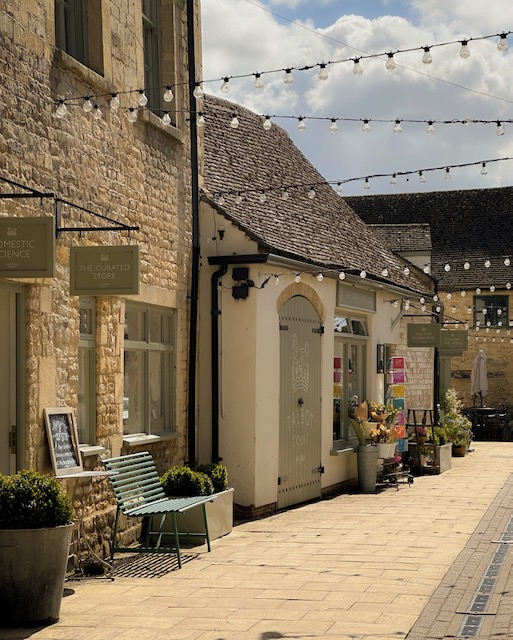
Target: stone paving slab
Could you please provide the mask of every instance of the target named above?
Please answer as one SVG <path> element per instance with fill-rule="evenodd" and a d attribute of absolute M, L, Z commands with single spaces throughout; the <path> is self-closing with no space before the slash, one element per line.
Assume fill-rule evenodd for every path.
<path fill-rule="evenodd" d="M 0 640 L 237 640 L 270 640 L 274 638 L 360 640 L 442 640 L 459 625 L 464 613 L 460 610 L 487 562 L 496 539 L 513 513 L 513 443 L 477 442 L 471 455 L 453 461 L 453 468 L 443 474 L 417 477 L 412 486 L 404 485 L 375 494 L 345 494 L 235 526 L 232 534 L 213 542 L 211 554 L 203 547 L 196 547 L 181 570 L 172 570 L 152 578 L 126 574 L 111 581 L 98 579 L 68 582 L 59 622 L 49 627 L 29 630 L 0 630 Z M 513 576 L 505 563 L 500 594 L 494 594 L 494 615 L 487 616 L 488 639 L 512 638 Z"/>

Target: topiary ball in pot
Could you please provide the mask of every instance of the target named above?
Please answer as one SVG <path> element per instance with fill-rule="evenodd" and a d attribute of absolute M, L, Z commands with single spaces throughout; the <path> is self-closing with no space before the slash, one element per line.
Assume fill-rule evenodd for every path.
<path fill-rule="evenodd" d="M 167 496 L 173 497 L 177 496 L 184 497 L 189 497 L 207 495 L 211 495 L 214 490 L 212 482 L 206 474 L 195 471 L 189 467 L 185 466 L 174 466 L 167 470 L 161 478 L 162 485 Z"/>
<path fill-rule="evenodd" d="M 197 470 L 207 475 L 211 480 L 213 484 L 214 490 L 217 493 L 226 490 L 228 487 L 228 474 L 227 469 L 224 465 L 212 463 L 205 465 L 198 465 Z"/>
<path fill-rule="evenodd" d="M 72 506 L 70 497 L 64 492 L 56 479 L 50 476 L 46 476 L 30 470 L 24 470 L 10 476 L 0 475 L 0 529 L 28 529 L 56 527 L 72 523 Z"/>

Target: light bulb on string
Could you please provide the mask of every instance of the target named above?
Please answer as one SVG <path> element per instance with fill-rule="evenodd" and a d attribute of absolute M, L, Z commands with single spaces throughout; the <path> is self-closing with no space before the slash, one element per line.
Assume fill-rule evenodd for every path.
<path fill-rule="evenodd" d="M 452 313 L 454 314 L 456 311 L 456 306 L 454 305 L 452 305 L 451 310 Z"/>
<path fill-rule="evenodd" d="M 284 78 L 283 80 L 285 84 L 289 85 L 293 83 L 294 82 L 294 78 L 292 74 L 292 70 L 289 68 L 287 69 L 285 69 L 285 73 Z"/>
<path fill-rule="evenodd" d="M 466 297 L 466 290 L 462 290 L 460 293 L 461 297 L 464 297 L 462 298 Z"/>
<path fill-rule="evenodd" d="M 499 51 L 504 52 L 508 50 L 508 46 L 507 37 L 506 33 L 502 33 L 500 36 L 500 39 L 497 47 Z"/>
<path fill-rule="evenodd" d="M 472 313 L 472 308 L 473 307 L 469 306 L 467 308 L 467 314 L 471 315 L 470 314 Z"/>
<path fill-rule="evenodd" d="M 117 93 L 112 93 L 111 95 L 110 106 L 111 110 L 117 110 L 120 106 L 120 101 Z"/>
<path fill-rule="evenodd" d="M 364 119 L 363 123 L 362 130 L 365 134 L 369 133 L 371 129 L 368 119 Z"/>
<path fill-rule="evenodd" d="M 221 87 L 221 92 L 225 94 L 229 93 L 231 89 L 229 82 L 229 77 L 224 77 L 223 80 Z"/>
<path fill-rule="evenodd" d="M 464 59 L 468 59 L 470 56 L 470 51 L 468 47 L 468 41 L 466 40 L 462 40 L 461 43 L 461 47 L 459 53 L 460 58 Z"/>
<path fill-rule="evenodd" d="M 502 121 L 497 121 L 496 124 L 496 135 L 499 136 L 503 136 L 504 134 L 504 128 L 501 122 Z"/>
<path fill-rule="evenodd" d="M 402 132 L 402 130 L 401 123 L 399 119 L 396 119 L 393 129 L 394 133 L 398 134 Z"/>
<path fill-rule="evenodd" d="M 83 111 L 87 113 L 91 112 L 93 109 L 93 104 L 91 101 L 90 97 L 85 97 L 82 106 Z"/>
<path fill-rule="evenodd" d="M 448 300 L 452 299 L 452 293 L 448 292 L 450 293 L 447 293 L 447 298 Z"/>
<path fill-rule="evenodd" d="M 261 77 L 261 74 L 259 73 L 255 73 L 254 76 L 255 78 L 254 87 L 259 90 L 264 88 L 264 83 Z"/>
<path fill-rule="evenodd" d="M 326 68 L 326 64 L 324 63 L 319 64 L 320 69 L 318 75 L 319 80 L 324 81 L 328 79 L 328 72 Z"/>
<path fill-rule="evenodd" d="M 450 181 L 452 176 L 451 175 L 449 167 L 447 167 L 445 171 L 445 181 Z"/>
<path fill-rule="evenodd" d="M 422 58 L 422 62 L 425 64 L 431 64 L 432 62 L 432 56 L 430 52 L 430 47 L 426 46 L 424 47 L 423 48 L 424 52 Z"/>
<path fill-rule="evenodd" d="M 370 189 L 370 185 L 368 177 L 366 177 L 364 181 L 363 189 L 368 190 Z"/>
<path fill-rule="evenodd" d="M 381 273 L 382 276 L 384 277 L 388 277 L 389 273 L 387 268 L 384 268 Z"/>
<path fill-rule="evenodd" d="M 451 267 L 449 263 L 446 263 L 444 267 L 445 272 L 449 272 L 451 271 Z"/>
<path fill-rule="evenodd" d="M 396 300 L 395 299 L 392 303 L 392 306 L 395 308 L 397 308 L 399 305 L 398 301 Z"/>
<path fill-rule="evenodd" d="M 491 264 L 490 260 L 488 259 L 486 259 L 484 263 L 484 265 L 486 268 L 490 268 Z"/>
<path fill-rule="evenodd" d="M 333 118 L 332 117 L 331 122 L 329 129 L 332 133 L 335 133 L 338 129 L 338 127 L 337 122 L 335 118 Z"/>
<path fill-rule="evenodd" d="M 336 192 L 337 194 L 341 195 L 343 190 L 340 182 L 337 183 Z"/>
<path fill-rule="evenodd" d="M 410 269 L 406 266 L 403 270 L 403 272 L 405 276 L 409 276 L 410 274 Z"/>
<path fill-rule="evenodd" d="M 428 125 L 426 129 L 426 132 L 430 135 L 434 134 L 435 133 L 435 129 L 433 123 L 433 121 L 428 121 Z"/>
<path fill-rule="evenodd" d="M 163 100 L 166 102 L 170 102 L 174 99 L 174 95 L 172 89 L 172 88 L 169 84 L 167 87 L 166 85 L 166 90 L 163 95 Z"/>
<path fill-rule="evenodd" d="M 510 290 L 512 286 L 510 282 L 507 282 L 506 287 L 506 289 Z"/>
<path fill-rule="evenodd" d="M 146 95 L 144 90 L 139 90 L 139 96 L 137 100 L 137 102 L 138 106 L 143 107 L 147 105 L 148 101 L 148 99 Z"/>
<path fill-rule="evenodd" d="M 430 267 L 429 265 L 425 265 L 423 269 L 423 270 L 425 274 L 429 274 L 430 272 Z"/>
<path fill-rule="evenodd" d="M 205 123 L 205 119 L 203 114 L 201 111 L 197 116 L 197 126 L 201 128 L 204 127 Z"/>
<path fill-rule="evenodd" d="M 397 183 L 397 178 L 395 173 L 391 175 L 390 184 L 392 185 L 396 185 Z"/>
<path fill-rule="evenodd" d="M 240 124 L 236 114 L 232 114 L 232 118 L 230 123 L 230 127 L 234 129 L 236 129 L 239 127 L 239 123 Z"/>
<path fill-rule="evenodd" d="M 470 117 L 466 117 L 463 122 L 464 126 L 470 126 L 471 122 L 472 124 L 472 119 Z"/>
<path fill-rule="evenodd" d="M 365 279 L 367 275 L 367 274 L 365 270 L 362 270 L 360 273 L 360 277 L 363 279 Z"/>
<path fill-rule="evenodd" d="M 57 108 L 55 112 L 55 116 L 60 119 L 65 117 L 68 113 L 69 111 L 65 104 L 64 100 L 60 100 Z"/>
<path fill-rule="evenodd" d="M 265 131 L 269 131 L 272 127 L 272 123 L 270 118 L 269 116 L 265 116 L 263 123 L 263 128 Z"/>
<path fill-rule="evenodd" d="M 197 82 L 193 91 L 193 94 L 194 98 L 198 100 L 203 98 L 204 97 L 204 93 L 202 88 L 201 83 Z"/>
<path fill-rule="evenodd" d="M 298 119 L 298 122 L 297 127 L 298 131 L 304 131 L 306 128 L 306 124 L 304 120 L 304 117 L 300 116 Z"/>
<path fill-rule="evenodd" d="M 102 118 L 103 114 L 98 105 L 94 105 L 93 116 L 96 120 L 100 120 Z"/>
<path fill-rule="evenodd" d="M 495 286 L 493 285 L 491 285 L 489 289 L 491 293 L 495 292 Z"/>
<path fill-rule="evenodd" d="M 481 175 L 485 176 L 488 174 L 488 170 L 486 164 L 486 162 L 482 162 L 481 172 L 480 170 Z"/>
<path fill-rule="evenodd" d="M 296 274 L 294 279 L 295 283 L 300 283 L 301 281 L 301 275 L 298 273 Z"/>
<path fill-rule="evenodd" d="M 509 257 L 506 257 L 504 260 L 504 265 L 506 266 L 510 266 L 511 262 L 511 261 Z"/>
<path fill-rule="evenodd" d="M 289 193 L 287 189 L 285 189 L 282 193 L 281 199 L 285 201 L 289 199 Z"/>
<path fill-rule="evenodd" d="M 392 52 L 387 53 L 387 60 L 385 66 L 388 71 L 392 71 L 396 69 L 396 64 Z"/>
<path fill-rule="evenodd" d="M 316 195 L 316 193 L 314 189 L 312 187 L 308 192 L 307 194 L 308 198 L 312 200 L 315 199 Z"/>
<path fill-rule="evenodd" d="M 217 201 L 220 206 L 223 206 L 225 203 L 225 199 L 223 195 L 221 194 L 218 199 L 218 201 Z"/>
<path fill-rule="evenodd" d="M 275 278 L 275 285 L 278 286 L 280 284 L 279 275 L 276 275 Z"/>
<path fill-rule="evenodd" d="M 318 281 L 321 282 L 323 281 L 324 277 L 322 273 L 318 273 L 317 278 Z"/>
<path fill-rule="evenodd" d="M 439 297 L 436 293 L 433 297 L 433 301 L 436 302 L 439 300 Z"/>
<path fill-rule="evenodd" d="M 426 183 L 426 178 L 423 173 L 423 171 L 419 171 L 419 182 L 422 184 Z"/>
<path fill-rule="evenodd" d="M 265 203 L 266 199 L 266 195 L 263 191 L 259 196 L 259 198 L 258 198 L 260 203 Z"/>
<path fill-rule="evenodd" d="M 465 270 L 469 270 L 470 268 L 470 263 L 467 261 L 466 261 L 463 266 Z"/>
<path fill-rule="evenodd" d="M 426 298 L 422 297 L 419 300 L 419 301 L 421 304 L 425 304 L 425 299 Z"/>
<path fill-rule="evenodd" d="M 172 124 L 171 123 L 171 118 L 168 111 L 167 111 L 163 113 L 162 120 L 163 124 L 168 125 Z"/>
<path fill-rule="evenodd" d="M 478 287 L 476 289 L 476 295 L 480 295 L 481 293 L 481 289 L 482 288 Z"/>
<path fill-rule="evenodd" d="M 354 61 L 353 70 L 353 74 L 357 76 L 361 76 L 363 73 L 363 68 L 360 63 L 360 58 L 356 58 L 352 61 Z"/>
<path fill-rule="evenodd" d="M 409 310 L 411 304 L 409 299 L 408 299 L 404 301 L 404 310 Z"/>
<path fill-rule="evenodd" d="M 338 279 L 342 281 L 345 280 L 346 276 L 345 272 L 341 271 L 343 272 L 340 272 L 338 277 L 340 278 Z"/>
<path fill-rule="evenodd" d="M 131 107 L 128 109 L 127 118 L 130 121 L 128 122 L 135 123 L 137 120 L 137 111 L 135 108 Z"/>

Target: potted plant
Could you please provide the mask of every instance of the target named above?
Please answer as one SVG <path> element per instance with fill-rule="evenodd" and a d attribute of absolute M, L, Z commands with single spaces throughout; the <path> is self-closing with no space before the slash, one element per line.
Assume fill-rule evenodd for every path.
<path fill-rule="evenodd" d="M 230 533 L 233 527 L 233 488 L 228 488 L 228 473 L 225 465 L 212 463 L 207 465 L 199 465 L 195 470 L 187 466 L 177 465 L 168 469 L 160 479 L 165 492 L 169 497 L 187 496 L 212 495 L 212 501 L 206 504 L 207 519 L 210 539 L 215 539 Z M 199 513 L 193 509 L 182 514 L 187 528 L 190 532 L 202 531 L 203 522 Z"/>
<path fill-rule="evenodd" d="M 472 437 L 471 426 L 471 422 L 462 412 L 463 405 L 457 396 L 456 389 L 450 388 L 445 393 L 440 409 L 440 414 L 439 425 L 445 428 L 447 436 L 447 440 L 452 443 L 452 456 L 464 456 L 470 445 Z"/>
<path fill-rule="evenodd" d="M 2 626 L 27 627 L 51 624 L 57 621 L 59 617 L 73 526 L 71 498 L 62 490 L 56 478 L 25 470 L 9 476 L 0 475 L 0 618 Z"/>

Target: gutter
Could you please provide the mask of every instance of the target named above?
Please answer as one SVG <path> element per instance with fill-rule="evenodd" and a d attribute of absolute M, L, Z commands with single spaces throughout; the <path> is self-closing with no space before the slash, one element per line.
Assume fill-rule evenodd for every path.
<path fill-rule="evenodd" d="M 207 258 L 210 265 L 220 265 L 219 269 L 212 274 L 211 279 L 211 430 L 212 438 L 211 463 L 219 463 L 222 459 L 219 455 L 219 389 L 220 385 L 219 374 L 219 320 L 221 313 L 218 296 L 219 279 L 228 272 L 228 265 L 254 264 L 267 262 L 268 254 L 253 254 L 247 255 L 212 256 Z"/>

